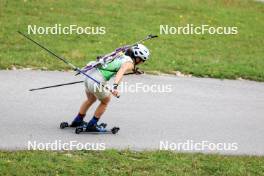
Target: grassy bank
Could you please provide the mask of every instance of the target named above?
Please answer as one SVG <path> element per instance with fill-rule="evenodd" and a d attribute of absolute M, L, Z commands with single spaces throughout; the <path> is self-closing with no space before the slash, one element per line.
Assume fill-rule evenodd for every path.
<path fill-rule="evenodd" d="M 57 24 L 67 26 L 74 24 L 81 26 L 106 26 L 106 35 L 30 35 L 32 37 L 61 55 L 66 57 L 73 63 L 80 67 L 97 56 L 111 51 L 118 46 L 132 42 L 150 33 L 159 34 L 161 24 L 173 26 L 186 26 L 186 24 L 193 24 L 197 26 L 204 24 L 212 26 L 238 26 L 238 35 L 161 35 L 159 39 L 145 43 L 152 50 L 152 60 L 143 66 L 146 71 L 154 70 L 164 72 L 179 71 L 197 76 L 224 78 L 235 78 L 240 77 L 255 80 L 264 81 L 264 32 L 264 4 L 250 0 L 221 0 L 217 1 L 205 0 L 189 0 L 131 1 L 127 0 L 109 1 L 94 0 L 88 1 L 77 0 L 73 1 L 63 1 L 46 0 L 35 1 L 25 0 L 14 1 L 0 0 L 0 69 L 9 68 L 13 65 L 20 67 L 28 67 L 53 69 L 67 69 L 67 66 L 53 58 L 45 52 L 17 34 L 17 29 L 27 33 L 27 25 L 50 26 Z"/>
<path fill-rule="evenodd" d="M 81 151 L 75 152 L 42 152 L 38 151 L 0 152 L 0 171 L 1 175 L 233 175 L 264 175 L 264 157 L 242 156 L 231 156 L 196 154 L 187 154 L 167 152 L 139 152 L 108 150 L 107 151 L 97 152 L 85 152 Z"/>

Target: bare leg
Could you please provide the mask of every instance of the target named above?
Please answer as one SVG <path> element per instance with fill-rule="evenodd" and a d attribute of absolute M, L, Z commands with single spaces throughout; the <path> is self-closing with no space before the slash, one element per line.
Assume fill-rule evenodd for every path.
<path fill-rule="evenodd" d="M 91 106 L 97 99 L 94 94 L 87 92 L 86 91 L 87 98 L 82 104 L 80 108 L 79 113 L 85 115 L 88 110 Z"/>
<path fill-rule="evenodd" d="M 110 102 L 111 96 L 109 96 L 107 97 L 102 100 L 101 101 L 101 102 L 97 108 L 94 114 L 95 117 L 99 119 L 105 111 L 109 102 Z"/>

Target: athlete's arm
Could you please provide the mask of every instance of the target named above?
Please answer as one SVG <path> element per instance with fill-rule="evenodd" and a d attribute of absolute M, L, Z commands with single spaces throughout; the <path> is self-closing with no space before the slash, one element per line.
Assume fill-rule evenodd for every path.
<path fill-rule="evenodd" d="M 114 84 L 118 85 L 121 81 L 123 77 L 123 76 L 127 71 L 132 70 L 133 70 L 134 66 L 135 65 L 131 62 L 125 62 L 121 67 L 117 73 L 114 81 Z"/>

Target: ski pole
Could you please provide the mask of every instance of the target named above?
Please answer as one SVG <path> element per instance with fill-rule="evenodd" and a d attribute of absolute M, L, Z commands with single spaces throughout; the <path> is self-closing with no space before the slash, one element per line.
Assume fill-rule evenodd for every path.
<path fill-rule="evenodd" d="M 35 41 L 28 36 L 19 31 L 18 32 L 18 33 L 26 38 L 40 47 L 49 53 L 54 56 L 58 59 L 62 61 L 66 64 L 73 68 L 73 70 L 84 75 L 95 82 L 99 85 L 100 85 L 110 91 L 115 97 L 119 98 L 121 96 L 119 95 L 115 96 L 113 93 L 113 90 L 105 86 L 95 79 L 84 72 L 80 69 L 69 62 L 65 59 L 59 56 L 39 43 Z"/>
<path fill-rule="evenodd" d="M 146 40 L 147 40 L 158 37 L 159 36 L 155 35 L 149 34 L 147 37 L 141 40 L 140 40 L 133 45 L 138 44 Z"/>
<path fill-rule="evenodd" d="M 77 82 L 72 82 L 61 84 L 60 84 L 49 86 L 42 87 L 38 88 L 31 89 L 28 91 L 33 91 L 45 89 L 59 87 L 63 86 L 76 84 L 85 82 L 83 81 L 75 81 Z M 139 73 L 135 72 L 130 72 L 123 75 L 139 74 L 142 74 L 138 72 Z"/>
<path fill-rule="evenodd" d="M 72 82 L 68 83 L 60 84 L 49 86 L 37 88 L 31 89 L 28 91 L 32 91 L 45 89 L 57 87 L 68 85 L 71 85 L 84 82 L 85 81 L 75 81 L 77 82 Z"/>

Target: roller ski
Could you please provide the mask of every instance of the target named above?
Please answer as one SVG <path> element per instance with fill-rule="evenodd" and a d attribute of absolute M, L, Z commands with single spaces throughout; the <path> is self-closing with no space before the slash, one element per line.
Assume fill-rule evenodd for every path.
<path fill-rule="evenodd" d="M 118 127 L 113 127 L 113 128 L 109 130 L 110 129 L 106 129 L 107 124 L 103 123 L 102 123 L 99 125 L 96 124 L 92 125 L 93 126 L 86 124 L 88 125 L 83 125 L 76 128 L 75 131 L 76 134 L 79 134 L 83 132 L 95 134 L 115 134 L 121 129 Z"/>

